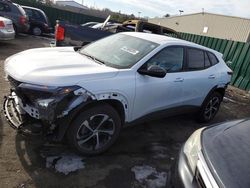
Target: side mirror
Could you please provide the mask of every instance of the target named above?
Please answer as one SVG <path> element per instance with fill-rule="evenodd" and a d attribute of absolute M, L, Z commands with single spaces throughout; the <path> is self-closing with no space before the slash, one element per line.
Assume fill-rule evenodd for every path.
<path fill-rule="evenodd" d="M 146 75 L 154 77 L 162 78 L 165 77 L 166 73 L 165 69 L 162 68 L 162 67 L 155 65 L 153 65 L 151 66 L 146 69 L 141 67 L 138 71 L 138 73 L 143 74 L 141 75 Z"/>

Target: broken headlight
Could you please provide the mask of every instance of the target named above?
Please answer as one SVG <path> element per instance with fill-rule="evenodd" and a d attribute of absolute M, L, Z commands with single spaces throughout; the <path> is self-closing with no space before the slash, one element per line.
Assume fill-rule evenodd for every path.
<path fill-rule="evenodd" d="M 77 86 L 56 87 L 52 86 L 46 86 L 36 85 L 23 83 L 18 86 L 17 93 L 17 94 L 22 100 L 23 104 L 27 104 L 32 106 L 38 110 L 40 119 L 51 121 L 53 121 L 57 115 L 61 113 L 68 105 L 68 104 L 74 97 L 74 91 L 79 89 L 81 87 Z"/>

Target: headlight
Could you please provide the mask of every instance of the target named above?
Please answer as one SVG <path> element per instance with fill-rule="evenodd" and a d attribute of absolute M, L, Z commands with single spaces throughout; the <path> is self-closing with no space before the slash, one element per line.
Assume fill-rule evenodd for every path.
<path fill-rule="evenodd" d="M 52 86 L 38 85 L 23 83 L 18 86 L 18 88 L 19 88 L 23 90 L 28 90 L 42 92 L 46 92 L 50 93 L 54 95 L 60 95 L 67 94 L 80 88 L 82 87 L 80 87 L 75 85 L 73 86 L 60 87 Z"/>
<path fill-rule="evenodd" d="M 193 173 L 194 175 L 195 173 L 195 169 L 197 164 L 198 158 L 198 153 L 201 149 L 201 134 L 204 128 L 202 128 L 197 130 L 189 137 L 189 138 L 186 142 L 183 150 L 187 158 L 187 161 Z"/>

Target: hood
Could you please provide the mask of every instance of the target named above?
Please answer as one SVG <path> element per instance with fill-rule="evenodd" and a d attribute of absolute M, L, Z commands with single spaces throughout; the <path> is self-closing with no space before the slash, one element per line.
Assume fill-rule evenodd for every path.
<path fill-rule="evenodd" d="M 250 136 L 250 120 L 237 120 L 220 124 L 216 126 L 206 128 L 202 134 L 202 143 L 203 153 L 207 163 L 216 180 L 220 187 L 235 188 L 242 188 L 249 187 L 250 183 L 250 159 L 249 161 L 250 153 Z"/>
<path fill-rule="evenodd" d="M 75 85 L 79 82 L 82 82 L 91 80 L 95 80 L 114 77 L 118 73 L 118 69 L 112 68 L 98 63 L 74 51 L 74 47 L 59 47 L 55 48 L 40 48 L 28 50 L 21 52 L 10 57 L 6 59 L 5 64 L 5 70 L 6 74 L 21 82 L 41 85 L 58 86 Z"/>

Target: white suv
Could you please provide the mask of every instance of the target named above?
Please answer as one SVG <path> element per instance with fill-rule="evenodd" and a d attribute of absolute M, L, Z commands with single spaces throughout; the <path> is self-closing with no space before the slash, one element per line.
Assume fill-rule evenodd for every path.
<path fill-rule="evenodd" d="M 136 122 L 144 117 L 153 117 L 157 114 L 168 116 L 178 113 L 197 112 L 199 121 L 209 121 L 214 117 L 218 110 L 227 86 L 229 84 L 232 72 L 226 65 L 221 54 L 205 47 L 181 40 L 158 35 L 132 32 L 113 35 L 90 44 L 82 48 L 71 47 L 45 48 L 27 50 L 9 57 L 5 62 L 5 71 L 9 80 L 13 87 L 10 95 L 6 97 L 4 111 L 7 118 L 13 127 L 21 129 L 26 125 L 23 121 L 28 118 L 36 123 L 40 122 L 45 133 L 53 136 L 54 140 L 60 141 L 66 136 L 72 146 L 77 149 L 80 153 L 89 155 L 98 154 L 109 148 L 116 140 L 123 125 Z"/>

